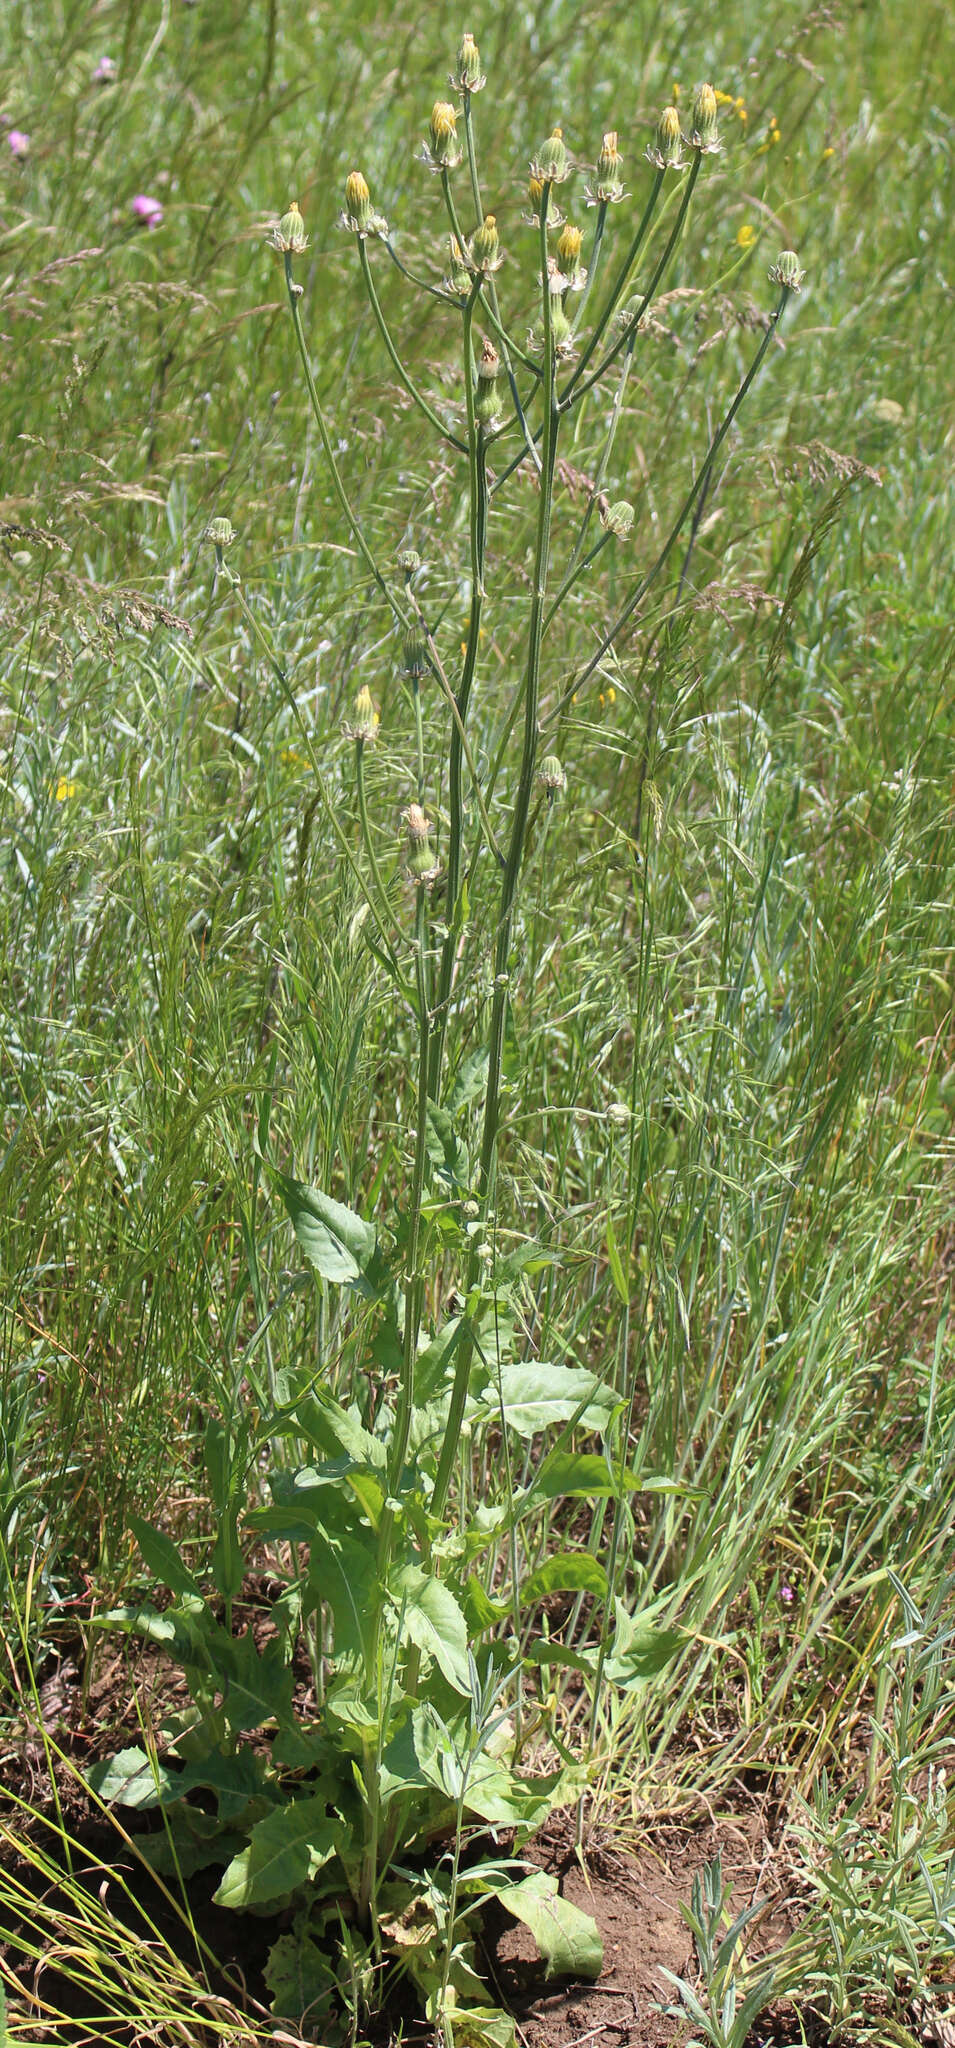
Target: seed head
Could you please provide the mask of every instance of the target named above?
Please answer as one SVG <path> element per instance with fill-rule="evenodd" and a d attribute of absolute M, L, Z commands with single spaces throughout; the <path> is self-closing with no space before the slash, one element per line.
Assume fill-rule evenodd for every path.
<path fill-rule="evenodd" d="M 481 70 L 480 55 L 476 41 L 470 32 L 464 32 L 458 52 L 457 61 L 457 74 L 452 74 L 449 80 L 452 86 L 456 86 L 463 92 L 473 93 L 481 90 L 486 83 L 486 79 Z"/>
<path fill-rule="evenodd" d="M 303 219 L 296 200 L 292 200 L 287 211 L 272 232 L 272 243 L 279 253 L 290 255 L 299 255 L 305 251 L 307 240 Z"/>
<path fill-rule="evenodd" d="M 720 146 L 718 133 L 716 96 L 711 84 L 701 84 L 695 91 L 691 111 L 691 126 L 689 139 L 693 147 L 701 153 L 716 153 Z"/>
<path fill-rule="evenodd" d="M 672 105 L 664 109 L 659 118 L 654 142 L 646 152 L 649 161 L 661 170 L 680 169 L 683 163 L 682 140 L 679 115 L 676 107 Z"/>
<path fill-rule="evenodd" d="M 793 293 L 799 293 L 801 289 L 806 273 L 800 265 L 796 253 L 789 250 L 781 253 L 777 261 L 771 268 L 768 274 L 771 281 Z"/>

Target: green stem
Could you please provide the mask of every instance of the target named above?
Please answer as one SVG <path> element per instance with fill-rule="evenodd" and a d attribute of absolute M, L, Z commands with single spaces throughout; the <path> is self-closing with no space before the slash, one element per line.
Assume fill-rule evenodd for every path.
<path fill-rule="evenodd" d="M 386 1594 L 395 1516 L 394 1507 L 407 1454 L 413 1413 L 415 1361 L 424 1300 L 424 1276 L 418 1271 L 421 1217 L 426 1157 L 430 1020 L 427 962 L 428 924 L 426 883 L 418 881 L 416 885 L 416 954 L 419 1049 L 415 1147 L 405 1260 L 406 1288 L 401 1377 L 388 1463 L 389 1498 L 382 1509 L 378 1551 L 378 1582 L 382 1600 Z M 381 1609 L 376 1628 L 376 1645 L 380 1632 Z"/>
<path fill-rule="evenodd" d="M 580 400 L 590 388 L 599 382 L 623 349 L 632 344 L 642 318 L 653 298 L 681 233 L 702 161 L 702 152 L 697 152 L 686 183 L 675 223 L 642 301 L 620 336 L 594 371 L 581 384 L 580 380 L 586 364 L 593 352 L 598 329 L 567 387 L 561 402 L 565 407 Z M 662 171 L 656 175 L 662 180 Z"/>
<path fill-rule="evenodd" d="M 542 474 L 523 699 L 524 707 L 524 742 L 506 866 L 502 882 L 496 944 L 487 1087 L 481 1149 L 479 1195 L 486 1216 L 493 1196 L 499 1126 L 503 1049 L 508 997 L 508 976 L 514 907 L 526 837 L 537 750 L 540 662 L 559 422 L 555 392 L 555 373 L 547 260 L 547 217 L 552 181 L 546 180 L 541 194 L 539 224 L 540 265 L 543 313 L 545 375 Z M 466 1404 L 474 1344 L 473 1334 L 465 1333 L 458 1350 L 446 1429 L 431 1501 L 431 1514 L 442 1515 L 454 1468 Z M 470 1301 L 478 1284 L 481 1266 L 478 1248 L 469 1257 L 465 1293 Z"/>
<path fill-rule="evenodd" d="M 601 253 L 608 207 L 608 202 L 603 200 L 599 202 L 594 234 L 588 265 L 586 282 L 580 297 L 577 311 L 573 324 L 573 329 L 576 334 L 582 324 L 585 310 L 595 284 Z"/>
<path fill-rule="evenodd" d="M 306 381 L 309 398 L 333 481 L 336 496 L 357 548 L 387 604 L 402 627 L 407 627 L 408 621 L 378 566 L 363 533 L 361 524 L 351 507 L 337 464 L 315 384 L 301 320 L 300 288 L 293 283 L 291 254 L 285 254 L 285 274 L 292 319 Z"/>
<path fill-rule="evenodd" d="M 379 899 L 384 906 L 390 923 L 391 917 L 387 893 L 378 862 L 370 827 L 367 810 L 364 771 L 364 756 L 366 741 L 360 738 L 355 741 L 356 767 L 356 787 L 361 831 Z M 378 920 L 381 924 L 381 911 L 378 911 Z M 383 935 L 387 928 L 383 927 Z"/>
<path fill-rule="evenodd" d="M 404 277 L 418 289 L 436 298 L 442 303 L 452 306 L 458 305 L 459 301 L 456 295 L 440 287 L 434 285 L 411 270 L 404 262 L 389 239 L 383 238 L 386 250 L 394 265 Z"/>
<path fill-rule="evenodd" d="M 642 217 L 623 262 L 619 268 L 604 309 L 592 333 L 586 348 L 564 394 L 566 400 L 585 371 L 600 343 L 619 300 L 650 225 L 663 183 L 664 172 L 658 169 Z"/>
<path fill-rule="evenodd" d="M 572 557 L 570 568 L 550 606 L 544 620 L 544 630 L 546 634 L 565 597 L 613 537 L 609 530 L 602 532 L 584 559 L 578 563 L 576 558 L 580 542 Z"/>
<path fill-rule="evenodd" d="M 536 468 L 540 470 L 540 461 L 519 394 L 511 356 L 516 353 L 537 376 L 537 366 L 529 361 L 510 339 L 504 327 L 493 279 L 489 277 L 484 281 L 487 286 L 487 309 L 493 317 L 493 324 L 501 342 L 502 358 L 510 389 L 516 417 L 528 452 Z M 480 225 L 484 218 L 484 210 L 478 174 L 471 108 L 472 95 L 465 90 L 464 99 L 465 133 L 473 204 L 475 209 L 476 225 Z M 442 177 L 446 205 L 454 234 L 462 251 L 468 246 L 462 236 L 447 172 Z"/>
<path fill-rule="evenodd" d="M 462 671 L 454 707 L 456 713 L 449 754 L 449 828 L 447 878 L 447 931 L 442 948 L 436 1000 L 436 1018 L 430 1082 L 432 1096 L 438 1100 L 457 942 L 457 912 L 464 831 L 462 757 L 467 749 L 466 722 L 479 651 L 484 595 L 484 571 L 487 517 L 487 484 L 484 439 L 475 416 L 474 378 L 470 367 L 473 353 L 471 336 L 475 298 L 473 292 L 464 313 L 464 345 L 467 392 L 470 485 L 469 502 L 471 591 L 469 626 Z M 472 779 L 477 795 L 479 791 L 472 767 Z"/>
<path fill-rule="evenodd" d="M 466 452 L 466 444 L 444 424 L 415 384 L 403 365 L 395 347 L 376 292 L 364 236 L 357 237 L 362 274 L 374 317 L 391 362 L 402 384 L 423 415 L 434 428 L 442 439 L 459 452 Z"/>
<path fill-rule="evenodd" d="M 663 568 L 699 495 L 706 487 L 718 452 L 750 388 L 755 380 L 776 330 L 789 294 L 787 286 L 783 286 L 778 304 L 773 312 L 752 364 L 710 445 L 699 473 L 682 505 L 662 550 L 651 568 L 639 583 L 586 666 L 572 681 L 545 722 L 549 725 L 561 717 L 576 691 L 587 682 L 636 610 Z"/>
<path fill-rule="evenodd" d="M 588 496 L 577 539 L 571 557 L 570 568 L 574 567 L 583 548 L 595 504 L 602 491 L 618 428 L 636 340 L 636 327 L 628 345 L 605 441 L 595 478 Z"/>

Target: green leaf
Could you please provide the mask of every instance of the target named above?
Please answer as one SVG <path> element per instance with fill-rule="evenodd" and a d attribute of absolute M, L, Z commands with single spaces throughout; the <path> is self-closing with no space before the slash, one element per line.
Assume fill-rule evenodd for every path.
<path fill-rule="evenodd" d="M 214 1896 L 214 1902 L 233 1911 L 287 1895 L 314 1876 L 335 1853 L 337 1823 L 328 1816 L 326 1799 L 321 1796 L 301 1799 L 290 1806 L 280 1807 L 256 1825 L 246 1848 L 231 1861 Z"/>
<path fill-rule="evenodd" d="M 500 1376 L 500 1389 L 505 1422 L 521 1437 L 529 1437 L 552 1426 L 582 1418 L 592 1430 L 603 1426 L 614 1402 L 594 1375 L 584 1369 L 541 1362 L 502 1365 Z M 501 1412 L 496 1375 L 482 1390 L 480 1398 L 483 1407 L 496 1417 Z"/>
<path fill-rule="evenodd" d="M 457 1130 L 451 1112 L 429 1100 L 427 1104 L 426 1145 L 428 1157 L 440 1180 L 456 1192 L 467 1192 L 470 1181 L 470 1161 L 467 1146 Z"/>
<path fill-rule="evenodd" d="M 447 1587 L 417 1566 L 408 1565 L 393 1577 L 390 1589 L 394 1598 L 403 1608 L 403 1628 L 414 1644 L 432 1657 L 447 1680 L 457 1691 L 467 1694 L 471 1691 L 467 1652 L 467 1634 L 464 1616 L 456 1600 Z"/>
<path fill-rule="evenodd" d="M 596 1558 L 586 1552 L 554 1552 L 530 1574 L 521 1587 L 522 1600 L 537 1601 L 556 1591 L 569 1590 L 589 1591 L 599 1595 L 607 1592 L 606 1571 Z"/>
<path fill-rule="evenodd" d="M 219 1817 L 224 1822 L 235 1820 L 251 1800 L 261 1796 L 265 1788 L 265 1764 L 248 1746 L 231 1753 L 221 1750 L 213 1750 L 204 1758 L 187 1764 L 176 1782 L 177 1795 L 181 1797 L 196 1787 L 213 1790 L 217 1796 Z"/>
<path fill-rule="evenodd" d="M 324 1279 L 339 1284 L 355 1283 L 371 1264 L 377 1247 L 377 1233 L 373 1224 L 366 1222 L 355 1213 L 322 1192 L 283 1174 L 273 1171 L 273 1180 L 281 1196 L 303 1252 Z"/>
<path fill-rule="evenodd" d="M 510 1609 L 507 1600 L 493 1600 L 487 1593 L 482 1582 L 472 1573 L 468 1579 L 464 1592 L 464 1603 L 467 1622 L 472 1634 L 476 1635 L 505 1619 Z"/>
<path fill-rule="evenodd" d="M 529 1928 L 545 1960 L 545 1976 L 564 1975 L 596 1980 L 604 1962 L 601 1936 L 593 1919 L 559 1894 L 557 1878 L 548 1872 L 536 1871 L 519 1884 L 498 1889 L 497 1896 L 504 1908 Z"/>
<path fill-rule="evenodd" d="M 85 1774 L 92 1791 L 105 1802 L 143 1811 L 159 1806 L 163 1801 L 180 1796 L 179 1773 L 151 1759 L 141 1747 L 130 1747 L 122 1750 L 113 1757 L 95 1762 Z"/>
<path fill-rule="evenodd" d="M 611 1471 L 606 1459 L 597 1453 L 576 1454 L 565 1451 L 553 1451 L 543 1462 L 531 1481 L 527 1498 L 563 1498 L 577 1495 L 592 1498 L 608 1496 L 616 1497 L 619 1491 L 619 1473 Z M 642 1481 L 628 1468 L 623 1475 L 623 1488 L 627 1491 L 638 1490 Z"/>
<path fill-rule="evenodd" d="M 309 1588 L 311 1595 L 330 1605 L 334 1618 L 335 1651 L 337 1656 L 352 1650 L 364 1650 L 374 1628 L 374 1619 L 380 1603 L 377 1575 L 377 1544 L 373 1531 L 318 1530 L 312 1540 L 309 1570 Z"/>
<path fill-rule="evenodd" d="M 166 1534 L 134 1514 L 129 1514 L 129 1524 L 135 1536 L 147 1568 L 154 1578 L 177 1595 L 190 1594 L 198 1598 L 202 1597 L 198 1583 L 182 1559 L 176 1546 Z"/>
<path fill-rule="evenodd" d="M 215 1671 L 223 1697 L 223 1709 L 230 1731 L 237 1733 L 256 1728 L 273 1719 L 281 1723 L 291 1717 L 294 1680 L 282 1642 L 272 1639 L 260 1654 L 251 1635 L 233 1638 L 222 1631 L 215 1647 Z"/>
<path fill-rule="evenodd" d="M 613 1650 L 606 1663 L 606 1675 L 611 1682 L 624 1688 L 641 1684 L 658 1676 L 687 1645 L 687 1635 L 679 1630 L 653 1626 L 628 1614 L 621 1601 L 614 1602 L 616 1619 L 613 1640 Z"/>
<path fill-rule="evenodd" d="M 624 1307 L 628 1305 L 630 1298 L 630 1291 L 624 1271 L 614 1232 L 612 1218 L 608 1211 L 606 1231 L 606 1245 L 611 1276 L 617 1295 Z"/>
<path fill-rule="evenodd" d="M 299 2026 L 307 2014 L 311 2033 L 317 2018 L 328 2016 L 328 2009 L 338 1987 L 337 1978 L 326 1948 L 319 1946 L 307 1929 L 306 1915 L 298 1915 L 291 1932 L 283 1935 L 271 1946 L 264 1976 L 271 1995 L 271 2010 L 274 2016 Z"/>

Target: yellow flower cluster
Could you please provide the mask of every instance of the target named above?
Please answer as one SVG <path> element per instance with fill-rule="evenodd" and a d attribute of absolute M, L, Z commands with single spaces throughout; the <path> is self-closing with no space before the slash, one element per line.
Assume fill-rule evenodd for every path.
<path fill-rule="evenodd" d="M 771 113 L 768 118 L 768 126 L 766 136 L 755 152 L 758 155 L 765 154 L 774 146 L 781 142 L 781 133 L 776 115 Z"/>
<path fill-rule="evenodd" d="M 744 99 L 740 96 L 735 96 L 717 89 L 715 95 L 718 106 L 729 108 L 740 121 L 741 126 L 745 128 L 748 121 L 748 113 Z"/>

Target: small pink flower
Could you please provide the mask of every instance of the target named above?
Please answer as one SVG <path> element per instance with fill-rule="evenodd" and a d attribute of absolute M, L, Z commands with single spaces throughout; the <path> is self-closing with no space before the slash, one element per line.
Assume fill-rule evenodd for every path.
<path fill-rule="evenodd" d="M 30 137 L 24 132 L 14 128 L 7 133 L 7 143 L 13 157 L 17 159 L 23 159 L 29 154 L 30 146 Z"/>
<path fill-rule="evenodd" d="M 94 84 L 102 85 L 113 82 L 116 77 L 116 64 L 112 57 L 105 55 L 99 59 L 92 76 Z"/>
<path fill-rule="evenodd" d="M 796 1595 L 794 1590 L 790 1583 L 784 1581 L 781 1586 L 779 1596 L 782 1603 L 786 1605 L 790 1605 L 794 1603 Z"/>
<path fill-rule="evenodd" d="M 163 218 L 163 209 L 161 203 L 155 198 L 141 194 L 134 197 L 131 202 L 131 209 L 135 216 L 144 222 L 151 228 L 159 227 Z"/>

